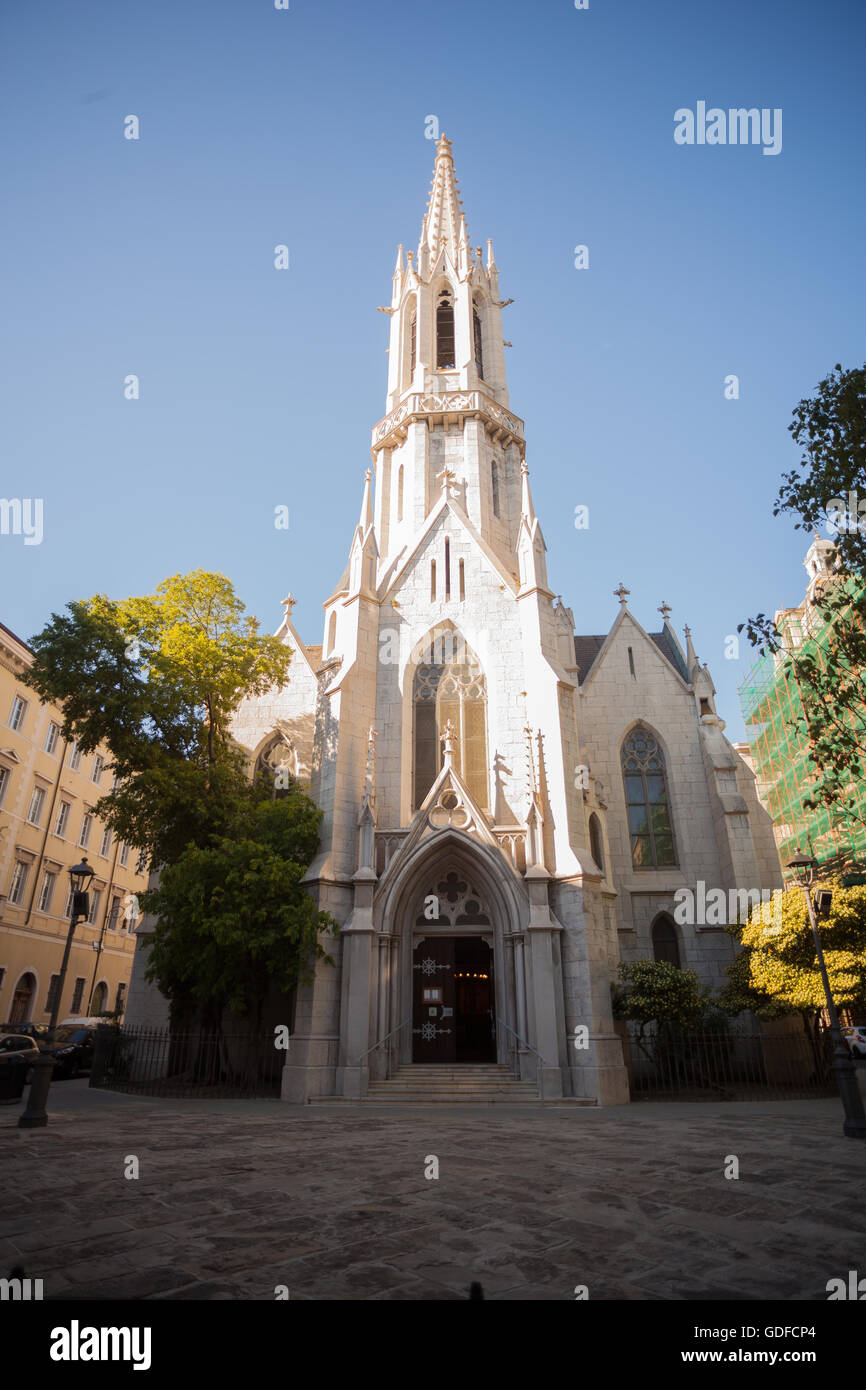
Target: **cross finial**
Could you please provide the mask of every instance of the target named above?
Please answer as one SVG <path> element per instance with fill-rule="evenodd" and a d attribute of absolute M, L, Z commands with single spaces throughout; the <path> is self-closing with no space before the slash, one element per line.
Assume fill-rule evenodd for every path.
<path fill-rule="evenodd" d="M 621 582 L 617 589 L 614 590 L 614 595 L 618 597 L 622 607 L 626 607 L 627 603 L 627 597 L 630 593 L 630 590 L 626 588 L 622 582 Z"/>
<path fill-rule="evenodd" d="M 669 615 L 672 611 L 670 605 L 663 601 L 658 610 L 662 615 L 664 623 L 667 623 Z"/>
<path fill-rule="evenodd" d="M 281 601 L 281 605 L 286 609 L 286 619 L 290 618 L 293 609 L 297 602 L 290 591 L 285 598 Z"/>

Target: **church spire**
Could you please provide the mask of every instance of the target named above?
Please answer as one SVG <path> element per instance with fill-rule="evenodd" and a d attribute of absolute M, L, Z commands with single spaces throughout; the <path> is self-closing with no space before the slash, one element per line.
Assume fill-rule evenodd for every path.
<path fill-rule="evenodd" d="M 418 255 L 419 265 L 425 263 L 434 266 L 443 245 L 456 267 L 461 240 L 468 246 L 468 239 L 454 167 L 450 140 L 443 134 L 438 141 L 433 176 L 426 214 L 423 220 Z"/>

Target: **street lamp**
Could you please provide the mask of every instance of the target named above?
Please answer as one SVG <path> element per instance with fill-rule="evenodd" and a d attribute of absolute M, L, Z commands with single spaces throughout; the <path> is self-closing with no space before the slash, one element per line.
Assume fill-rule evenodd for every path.
<path fill-rule="evenodd" d="M 54 1060 L 48 1050 L 53 1042 L 76 924 L 81 917 L 87 919 L 89 912 L 88 889 L 95 875 L 85 856 L 79 864 L 68 869 L 72 901 L 69 926 L 58 984 L 54 997 L 47 1035 L 39 1057 L 33 1062 L 33 1074 L 26 1109 L 19 1118 L 18 1125 L 23 1128 L 45 1127 L 48 1121 L 46 1103 L 54 1067 Z"/>
<path fill-rule="evenodd" d="M 866 1139 L 866 1114 L 858 1084 L 856 1070 L 848 1049 L 843 1040 L 836 1006 L 831 989 L 819 933 L 817 917 L 811 891 L 814 877 L 815 860 L 798 850 L 785 867 L 792 871 L 794 884 L 800 887 L 804 893 L 829 1015 L 834 1055 L 832 1069 L 835 1074 L 844 1109 L 843 1135 Z M 823 889 L 820 894 L 822 912 L 828 912 L 832 895 Z"/>

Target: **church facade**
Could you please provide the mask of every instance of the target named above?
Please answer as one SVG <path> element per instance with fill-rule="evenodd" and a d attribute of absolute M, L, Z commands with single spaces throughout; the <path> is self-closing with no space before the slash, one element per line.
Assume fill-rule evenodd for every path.
<path fill-rule="evenodd" d="M 511 1064 L 551 1096 L 620 1104 L 629 1098 L 622 1043 L 611 1018 L 610 988 L 621 960 L 668 958 L 719 986 L 734 949 L 722 925 L 674 921 L 678 888 L 767 889 L 782 883 L 770 821 L 757 799 L 753 775 L 725 737 L 708 668 L 700 664 L 689 636 L 681 647 L 663 604 L 661 631 L 648 633 L 628 609 L 628 591 L 620 584 L 616 619 L 607 635 L 576 635 L 573 612 L 549 588 L 545 543 L 532 501 L 523 422 L 511 409 L 506 378 L 499 277 L 493 251 L 470 245 L 449 140 L 437 145 L 432 186 L 416 252 L 399 249 L 392 284 L 387 402 L 372 435 L 372 456 L 345 570 L 325 603 L 322 647 L 305 645 L 294 626 L 291 597 L 278 633 L 294 651 L 288 685 L 239 708 L 233 730 L 254 764 L 302 778 L 323 813 L 321 845 L 306 880 L 319 905 L 342 925 L 332 956 L 297 993 L 283 1086 L 284 1099 L 359 1098 L 394 1065 L 449 1070 Z"/>

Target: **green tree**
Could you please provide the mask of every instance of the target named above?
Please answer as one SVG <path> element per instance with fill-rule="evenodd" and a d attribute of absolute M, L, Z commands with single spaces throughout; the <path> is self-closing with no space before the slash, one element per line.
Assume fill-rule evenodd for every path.
<path fill-rule="evenodd" d="M 331 961 L 318 940 L 322 928 L 332 924 L 303 886 L 302 879 L 318 843 L 320 812 L 298 787 L 292 786 L 276 801 L 261 787 L 263 799 L 240 814 L 230 833 L 206 847 L 189 846 L 176 862 L 163 869 L 158 888 L 146 895 L 146 906 L 158 919 L 148 961 L 146 976 L 181 1007 L 193 1007 L 206 1024 L 218 1028 L 224 1010 L 258 1020 L 270 984 L 287 993 L 299 978 L 307 978 L 314 956 Z"/>
<path fill-rule="evenodd" d="M 803 802 L 805 809 L 828 808 L 834 819 L 866 823 L 859 787 L 866 775 L 866 623 L 866 366 L 844 371 L 840 364 L 819 385 L 815 396 L 798 402 L 789 430 L 802 452 L 798 468 L 785 474 L 772 513 L 793 515 L 795 528 L 810 531 L 825 525 L 832 534 L 838 565 L 817 585 L 807 617 L 807 630 L 794 639 L 763 612 L 738 627 L 761 652 L 778 654 L 788 686 L 797 688 L 801 707 L 790 724 L 809 751 L 810 786 Z"/>
<path fill-rule="evenodd" d="M 285 992 L 325 953 L 318 934 L 337 925 L 318 910 L 301 882 L 318 844 L 320 812 L 296 785 L 275 800 L 272 784 L 249 778 L 247 753 L 231 740 L 230 720 L 242 699 L 286 682 L 292 651 L 272 636 L 262 635 L 225 577 L 199 570 L 169 578 L 151 595 L 118 601 L 100 595 L 68 604 L 32 642 L 35 658 L 28 680 L 38 693 L 63 708 L 64 734 L 87 752 L 106 745 L 116 785 L 97 802 L 96 812 L 119 837 L 143 850 L 160 871 L 160 887 L 142 896 L 142 906 L 160 918 L 146 972 L 172 1002 L 172 1019 L 196 1015 L 215 1026 L 225 1010 L 257 1014 L 271 983 Z"/>
<path fill-rule="evenodd" d="M 251 799 L 244 751 L 233 744 L 229 732 L 231 717 L 244 697 L 260 694 L 286 681 L 292 651 L 270 635 L 262 635 L 226 577 L 199 570 L 165 580 L 152 595 L 116 601 L 102 595 L 69 603 L 31 642 L 35 655 L 27 682 L 44 698 L 62 705 L 65 737 L 74 738 L 85 753 L 107 744 L 117 785 L 97 802 L 96 813 L 121 838 L 144 851 L 156 865 L 176 861 L 188 843 L 205 844 L 211 836 L 224 836 L 235 820 L 239 805 Z"/>
<path fill-rule="evenodd" d="M 736 961 L 727 972 L 762 999 L 782 1010 L 801 1012 L 808 1027 L 815 1024 L 825 1007 L 825 996 L 804 894 L 798 886 L 776 891 L 770 904 L 753 908 L 745 925 L 739 929 L 739 937 L 746 950 L 746 964 Z M 830 985 L 837 1007 L 862 1009 L 866 1004 L 866 886 L 843 887 L 840 882 L 829 880 L 820 885 L 833 893 L 830 914 L 819 919 L 819 933 Z"/>
<path fill-rule="evenodd" d="M 621 962 L 619 969 L 619 981 L 612 989 L 613 1014 L 615 1018 L 639 1023 L 639 1041 L 643 1039 L 646 1030 L 649 1026 L 667 1023 L 683 1027 L 694 1025 L 703 1015 L 707 1006 L 707 998 L 696 973 L 690 970 L 683 970 L 667 962 L 644 960 L 629 963 Z"/>

